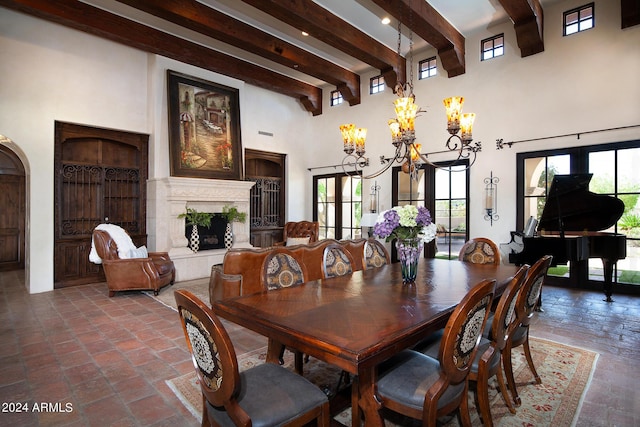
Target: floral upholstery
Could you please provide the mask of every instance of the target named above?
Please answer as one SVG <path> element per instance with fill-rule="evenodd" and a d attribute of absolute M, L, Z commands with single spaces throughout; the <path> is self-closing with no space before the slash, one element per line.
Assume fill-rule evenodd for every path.
<path fill-rule="evenodd" d="M 493 264 L 500 265 L 500 254 L 497 245 L 489 239 L 481 238 L 475 238 L 465 243 L 465 244 L 461 249 L 459 255 L 459 259 L 465 262 L 469 262 L 477 264 Z"/>
<path fill-rule="evenodd" d="M 324 277 L 334 277 L 341 276 L 353 273 L 353 262 L 351 258 L 339 244 L 333 244 L 325 248 L 324 261 Z"/>
<path fill-rule="evenodd" d="M 456 340 L 454 350 L 452 354 L 454 364 L 460 369 L 467 369 L 473 361 L 472 355 L 476 355 L 474 351 L 478 342 L 478 338 L 483 332 L 485 322 L 488 316 L 487 312 L 490 308 L 493 295 L 487 295 L 476 304 L 469 312 L 465 321 L 461 326 L 459 331 L 456 335 Z"/>
<path fill-rule="evenodd" d="M 471 289 L 459 304 L 448 319 L 439 347 L 438 359 L 414 350 L 404 350 L 381 365 L 377 388 L 382 408 L 388 408 L 403 415 L 422 421 L 422 425 L 436 427 L 437 419 L 454 411 L 459 410 L 462 425 L 471 426 L 468 404 L 468 376 L 478 350 L 479 339 L 488 317 L 495 290 L 495 280 L 483 280 Z"/>
<path fill-rule="evenodd" d="M 364 261 L 365 269 L 375 268 L 380 267 L 389 263 L 389 257 L 387 252 L 383 245 L 376 241 L 370 239 L 365 243 L 364 252 Z"/>
<path fill-rule="evenodd" d="M 219 389 L 223 376 L 223 371 L 218 350 L 210 333 L 196 315 L 184 308 L 181 308 L 181 316 L 185 324 L 186 331 L 190 346 L 192 349 L 194 359 L 202 375 L 202 378 L 207 387 L 215 391 Z"/>
<path fill-rule="evenodd" d="M 266 288 L 270 290 L 302 284 L 306 281 L 303 269 L 293 256 L 287 253 L 280 252 L 276 252 L 265 259 L 265 267 L 263 277 Z"/>
<path fill-rule="evenodd" d="M 302 376 L 276 364 L 264 363 L 251 367 L 240 372 L 235 350 L 232 342 L 222 322 L 206 304 L 190 292 L 185 290 L 178 290 L 174 294 L 183 331 L 195 370 L 203 397 L 201 426 L 212 426 L 231 427 L 240 425 L 301 427 L 311 423 L 320 427 L 329 427 L 330 419 L 330 410 L 327 396 L 316 386 Z"/>

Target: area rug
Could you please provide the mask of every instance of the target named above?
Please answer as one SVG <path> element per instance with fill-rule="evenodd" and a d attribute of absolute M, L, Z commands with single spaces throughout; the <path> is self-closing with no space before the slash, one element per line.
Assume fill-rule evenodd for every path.
<path fill-rule="evenodd" d="M 185 289 L 191 292 L 204 302 L 209 305 L 209 277 L 186 281 L 178 282 L 173 285 L 162 288 L 157 296 L 150 291 L 144 291 L 145 294 L 167 306 L 177 311 L 174 295 L 175 290 Z"/>
<path fill-rule="evenodd" d="M 490 400 L 494 425 L 505 427 L 538 426 L 571 426 L 579 411 L 593 374 L 598 356 L 595 352 L 539 338 L 530 337 L 530 344 L 535 365 L 542 380 L 542 384 L 536 385 L 527 365 L 524 355 L 519 348 L 513 352 L 514 374 L 522 402 L 515 415 L 510 413 L 497 389 L 497 383 L 494 377 L 490 385 Z M 166 382 L 197 420 L 201 419 L 202 397 L 195 373 L 189 373 Z M 334 392 L 340 373 L 339 369 L 312 358 L 304 367 L 304 376 L 328 392 Z M 241 371 L 266 361 L 266 347 L 237 357 Z M 410 420 L 403 420 L 391 415 L 385 421 L 387 427 L 418 425 Z M 351 426 L 351 413 L 348 409 L 334 417 L 338 421 L 346 426 Z M 481 425 L 471 393 L 469 401 L 473 425 Z M 457 418 L 453 417 L 443 421 L 442 425 L 449 427 L 458 426 Z M 288 351 L 284 365 L 293 370 L 293 358 Z"/>

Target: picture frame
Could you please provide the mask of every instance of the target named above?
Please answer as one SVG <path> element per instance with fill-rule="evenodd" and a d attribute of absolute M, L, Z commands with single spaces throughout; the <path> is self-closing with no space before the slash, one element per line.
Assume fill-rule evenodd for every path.
<path fill-rule="evenodd" d="M 173 71 L 167 69 L 170 167 L 171 176 L 212 179 L 243 180 L 242 151 L 240 125 L 239 90 Z"/>

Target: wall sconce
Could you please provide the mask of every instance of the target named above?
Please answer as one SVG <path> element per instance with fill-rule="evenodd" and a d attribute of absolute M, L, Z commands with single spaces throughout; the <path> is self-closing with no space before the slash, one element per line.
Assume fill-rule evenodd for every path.
<path fill-rule="evenodd" d="M 377 181 L 374 181 L 374 185 L 372 187 L 371 185 L 370 202 L 370 212 L 375 213 L 379 212 L 379 199 L 378 194 L 381 187 L 377 185 Z"/>
<path fill-rule="evenodd" d="M 378 195 L 380 187 L 375 180 L 374 183 L 371 187 L 370 200 L 370 213 L 362 213 L 360 223 L 361 228 L 368 227 L 368 236 L 370 239 L 373 235 L 373 228 L 377 221 L 379 209 L 379 199 Z"/>
<path fill-rule="evenodd" d="M 484 179 L 485 187 L 485 212 L 484 219 L 490 221 L 492 226 L 493 221 L 497 221 L 499 218 L 497 211 L 497 183 L 499 182 L 499 178 L 493 176 L 492 171 L 489 177 Z"/>

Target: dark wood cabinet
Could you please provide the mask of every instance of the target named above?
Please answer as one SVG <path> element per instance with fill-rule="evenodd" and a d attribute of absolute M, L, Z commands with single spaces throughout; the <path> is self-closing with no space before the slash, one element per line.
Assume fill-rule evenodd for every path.
<path fill-rule="evenodd" d="M 255 182 L 250 194 L 250 243 L 257 247 L 269 247 L 282 240 L 285 217 L 285 165 L 286 155 L 256 150 L 245 149 L 245 172 L 246 180 Z"/>
<path fill-rule="evenodd" d="M 123 227 L 132 237 L 137 246 L 146 244 L 146 188 L 148 161 L 148 135 L 109 129 L 103 129 L 68 123 L 56 122 L 54 159 L 55 173 L 54 191 L 55 195 L 54 218 L 55 233 L 54 258 L 54 288 L 95 282 L 105 280 L 101 266 L 88 261 L 93 228 L 101 223 L 112 223 Z"/>

